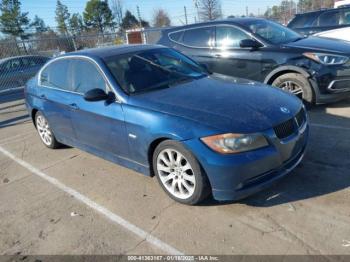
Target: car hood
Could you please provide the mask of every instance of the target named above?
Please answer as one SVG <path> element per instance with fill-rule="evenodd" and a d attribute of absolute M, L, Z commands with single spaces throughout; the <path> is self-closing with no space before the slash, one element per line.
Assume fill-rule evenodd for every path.
<path fill-rule="evenodd" d="M 266 130 L 294 116 L 301 109 L 301 101 L 292 95 L 281 90 L 261 84 L 245 80 L 217 75 L 211 76 L 163 89 L 141 94 L 130 95 L 129 104 L 151 110 L 157 111 L 198 122 L 202 124 L 224 132 L 251 133 Z M 290 112 L 285 114 L 281 111 L 281 107 L 286 107 Z"/>
<path fill-rule="evenodd" d="M 307 51 L 326 52 L 336 53 L 349 55 L 350 53 L 350 44 L 346 42 L 340 40 L 323 38 L 315 36 L 310 37 L 304 38 L 298 41 L 286 44 L 284 46 L 288 47 L 297 48 L 301 48 L 307 50 Z"/>

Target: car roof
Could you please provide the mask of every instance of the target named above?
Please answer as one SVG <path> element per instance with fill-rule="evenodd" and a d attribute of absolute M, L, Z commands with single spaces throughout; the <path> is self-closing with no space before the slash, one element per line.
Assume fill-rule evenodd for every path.
<path fill-rule="evenodd" d="M 197 27 L 214 25 L 219 24 L 225 23 L 232 24 L 240 26 L 246 26 L 243 24 L 251 22 L 258 21 L 269 20 L 264 18 L 250 17 L 238 17 L 240 18 L 235 18 L 219 19 L 206 22 L 197 23 L 181 26 L 176 27 L 172 27 L 168 29 L 164 30 L 165 31 L 169 32 L 186 29 L 189 28 Z"/>
<path fill-rule="evenodd" d="M 128 45 L 124 45 L 96 48 L 86 49 L 78 51 L 68 53 L 61 56 L 74 56 L 78 55 L 92 57 L 98 57 L 102 59 L 112 56 L 126 54 L 128 53 L 141 51 L 165 47 L 160 45 L 138 44 L 130 44 Z"/>
<path fill-rule="evenodd" d="M 342 6 L 344 7 L 332 8 L 327 8 L 311 11 L 306 12 L 297 14 L 294 16 L 302 16 L 313 15 L 322 13 L 330 11 L 336 11 L 346 9 L 350 9 L 350 6 Z"/>
<path fill-rule="evenodd" d="M 14 56 L 1 59 L 0 58 L 0 63 L 2 63 L 13 59 L 24 58 L 35 58 L 33 57 L 42 58 L 48 58 L 50 57 L 39 55 L 25 55 L 21 56 Z"/>

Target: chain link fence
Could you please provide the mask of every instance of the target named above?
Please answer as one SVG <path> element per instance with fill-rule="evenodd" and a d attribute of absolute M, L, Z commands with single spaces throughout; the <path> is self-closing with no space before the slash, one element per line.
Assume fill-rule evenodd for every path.
<path fill-rule="evenodd" d="M 47 32 L 45 33 L 39 34 L 27 40 L 10 40 L 8 39 L 0 40 L 0 92 L 9 89 L 22 87 L 29 79 L 33 77 L 48 60 L 63 53 L 90 48 L 110 46 L 125 43 L 117 34 L 113 33 L 106 34 L 86 33 L 84 35 L 64 37 L 60 36 L 53 32 Z"/>

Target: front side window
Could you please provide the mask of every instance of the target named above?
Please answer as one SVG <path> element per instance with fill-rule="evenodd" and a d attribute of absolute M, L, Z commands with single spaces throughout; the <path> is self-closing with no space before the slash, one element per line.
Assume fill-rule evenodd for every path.
<path fill-rule="evenodd" d="M 215 31 L 215 27 L 202 27 L 200 28 L 190 29 L 184 31 L 182 42 L 186 45 L 194 47 L 212 47 L 214 43 L 213 43 Z"/>
<path fill-rule="evenodd" d="M 25 57 L 27 58 L 22 58 L 22 62 L 24 67 L 28 67 L 35 66 L 39 64 L 40 64 L 38 60 L 38 58 L 34 57 Z"/>
<path fill-rule="evenodd" d="M 20 69 L 22 65 L 21 66 L 21 62 L 20 59 L 11 59 L 10 61 L 6 62 L 5 67 L 6 71 L 15 71 Z"/>
<path fill-rule="evenodd" d="M 184 81 L 191 81 L 206 76 L 206 72 L 197 64 L 185 56 L 172 49 L 163 48 L 131 53 L 111 57 L 104 59 L 107 66 L 119 84 L 126 93 L 131 94 L 135 93 L 146 92 L 157 89 L 173 87 Z"/>
<path fill-rule="evenodd" d="M 266 20 L 249 20 L 240 22 L 241 23 L 245 26 L 249 28 L 252 33 L 256 35 L 273 44 L 279 44 L 288 43 L 296 40 L 302 38 L 302 36 L 296 32 L 290 29 L 275 22 L 270 21 Z"/>
<path fill-rule="evenodd" d="M 340 12 L 338 11 L 331 11 L 333 12 L 329 12 L 323 13 L 323 14 L 319 16 L 318 22 L 318 26 L 332 26 L 339 25 L 340 19 Z"/>
<path fill-rule="evenodd" d="M 308 27 L 312 26 L 312 25 L 317 17 L 318 16 L 314 17 L 316 16 L 312 14 L 305 14 L 303 15 L 299 15 L 295 16 L 295 18 L 289 23 L 288 27 L 291 28 L 299 28 Z"/>
<path fill-rule="evenodd" d="M 350 23 L 350 8 L 349 10 L 347 9 L 342 12 L 342 17 L 340 23 L 340 24 L 345 25 L 349 25 Z"/>
<path fill-rule="evenodd" d="M 40 83 L 45 86 L 64 90 L 71 91 L 70 83 L 69 78 L 69 65 L 70 63 L 68 59 L 61 59 L 63 60 L 58 60 L 53 62 L 46 67 L 42 72 L 40 76 Z"/>
<path fill-rule="evenodd" d="M 251 37 L 241 30 L 237 28 L 230 26 L 218 26 L 216 29 L 216 41 L 217 47 L 226 49 L 227 48 L 239 48 L 241 40 L 247 39 L 251 39 Z"/>
<path fill-rule="evenodd" d="M 96 66 L 89 61 L 78 59 L 73 59 L 71 63 L 72 83 L 72 91 L 83 94 L 92 89 L 98 88 L 106 91 L 106 83 L 100 72 L 98 70 Z"/>

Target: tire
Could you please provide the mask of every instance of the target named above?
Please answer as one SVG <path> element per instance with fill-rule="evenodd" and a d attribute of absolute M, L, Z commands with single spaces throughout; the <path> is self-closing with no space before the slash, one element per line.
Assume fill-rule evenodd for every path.
<path fill-rule="evenodd" d="M 208 196 L 210 192 L 208 179 L 204 171 L 192 153 L 185 149 L 181 143 L 175 141 L 167 140 L 160 143 L 156 148 L 153 155 L 153 169 L 159 183 L 165 192 L 174 200 L 183 204 L 192 205 L 198 204 Z M 177 160 L 181 160 L 178 163 Z"/>
<path fill-rule="evenodd" d="M 272 86 L 274 86 L 290 92 L 294 94 L 307 103 L 312 104 L 313 104 L 315 100 L 315 96 L 313 90 L 309 81 L 302 75 L 298 73 L 288 73 L 278 77 L 273 81 Z M 294 90 L 300 90 L 299 93 L 293 92 L 293 88 L 294 85 L 298 88 Z"/>
<path fill-rule="evenodd" d="M 59 148 L 61 145 L 56 139 L 51 129 L 47 120 L 43 114 L 39 111 L 35 114 L 35 125 L 41 140 L 46 147 L 53 149 Z"/>

